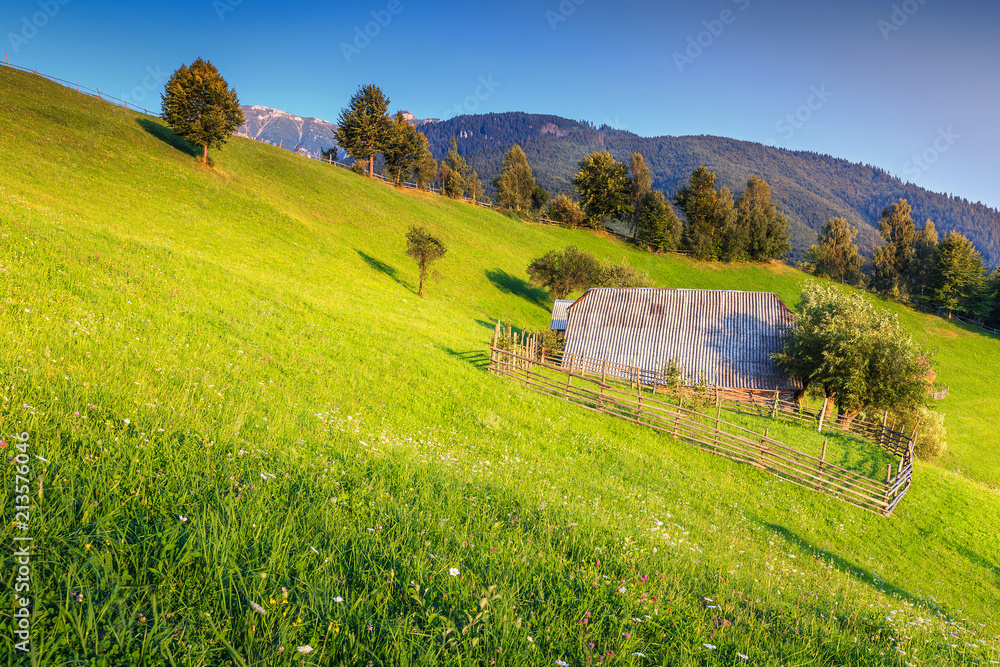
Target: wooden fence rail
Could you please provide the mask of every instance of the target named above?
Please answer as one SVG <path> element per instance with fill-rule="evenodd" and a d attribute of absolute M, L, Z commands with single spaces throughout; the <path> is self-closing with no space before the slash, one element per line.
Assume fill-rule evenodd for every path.
<path fill-rule="evenodd" d="M 504 349 L 494 344 L 491 348 L 490 368 L 492 372 L 507 377 L 530 390 L 567 401 L 589 410 L 616 417 L 666 433 L 699 449 L 739 462 L 749 464 L 787 481 L 829 495 L 854 506 L 886 516 L 890 515 L 909 488 L 912 475 L 912 456 L 909 448 L 904 449 L 896 465 L 888 464 L 885 481 L 877 481 L 826 461 L 826 447 L 819 458 L 805 454 L 769 436 L 723 420 L 719 408 L 714 416 L 673 404 L 657 397 L 653 387 L 638 381 L 629 386 L 586 372 L 585 367 L 540 360 L 536 353 L 537 341 L 523 341 L 514 349 Z"/>
<path fill-rule="evenodd" d="M 887 451 L 895 456 L 913 455 L 912 449 L 916 427 L 911 434 L 896 429 L 895 424 L 888 424 L 888 413 L 884 414 L 882 423 L 869 422 L 858 418 L 850 419 L 805 408 L 800 402 L 782 398 L 781 392 L 776 390 L 773 397 L 763 398 L 759 392 L 704 387 L 717 406 L 729 412 L 769 417 L 793 423 L 814 424 L 819 431 L 833 431 L 861 438 Z M 665 390 L 667 379 L 663 371 L 636 368 L 625 364 L 570 354 L 552 354 L 544 352 L 534 337 L 523 335 L 513 342 L 515 350 L 519 350 L 537 362 L 558 366 L 585 375 L 600 376 L 604 383 L 628 381 L 630 388 L 637 383 L 645 385 L 654 392 Z M 695 393 L 690 387 L 683 387 L 683 392 Z"/>

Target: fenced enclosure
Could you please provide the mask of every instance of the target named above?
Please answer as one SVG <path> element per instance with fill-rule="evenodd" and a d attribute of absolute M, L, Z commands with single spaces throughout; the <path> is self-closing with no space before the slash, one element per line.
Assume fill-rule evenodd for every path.
<path fill-rule="evenodd" d="M 701 450 L 756 467 L 791 483 L 820 492 L 863 509 L 888 517 L 909 490 L 913 468 L 913 437 L 884 423 L 875 424 L 858 420 L 846 421 L 807 410 L 775 391 L 769 401 L 759 393 L 717 388 L 676 388 L 676 402 L 672 401 L 661 370 L 615 367 L 605 361 L 546 352 L 536 337 L 521 334 L 501 340 L 500 323 L 496 326 L 490 359 L 490 370 L 538 393 L 558 398 L 589 410 L 619 418 L 666 433 Z M 859 447 L 871 446 L 890 456 L 884 476 L 877 479 L 832 463 L 828 458 L 825 439 L 819 458 L 770 436 L 768 426 L 760 432 L 721 418 L 724 413 L 760 416 L 791 423 L 807 428 L 853 436 Z"/>

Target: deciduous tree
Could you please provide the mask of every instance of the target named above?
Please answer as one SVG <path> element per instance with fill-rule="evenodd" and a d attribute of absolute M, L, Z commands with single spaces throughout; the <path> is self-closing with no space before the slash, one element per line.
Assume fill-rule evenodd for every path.
<path fill-rule="evenodd" d="M 915 227 L 911 214 L 911 206 L 902 198 L 883 211 L 879 224 L 879 231 L 886 244 L 876 249 L 873 258 L 874 271 L 871 285 L 877 293 L 893 299 L 904 300 L 908 297 L 908 283 L 913 255 L 913 244 L 915 236 Z"/>
<path fill-rule="evenodd" d="M 547 215 L 550 219 L 571 228 L 579 226 L 583 223 L 585 216 L 579 204 L 566 195 L 559 194 L 555 197 L 549 207 Z"/>
<path fill-rule="evenodd" d="M 213 64 L 198 57 L 189 67 L 183 65 L 171 75 L 162 94 L 162 116 L 174 133 L 189 142 L 202 148 L 202 162 L 208 165 L 208 148 L 221 148 L 229 138 L 245 121 L 235 89 L 230 87 Z"/>
<path fill-rule="evenodd" d="M 602 228 L 605 220 L 616 219 L 623 220 L 633 209 L 629 202 L 631 195 L 631 184 L 625 164 L 617 162 L 608 151 L 591 153 L 578 164 L 580 168 L 572 181 L 579 194 L 586 221 L 591 228 Z"/>
<path fill-rule="evenodd" d="M 641 211 L 642 202 L 647 193 L 651 192 L 652 182 L 652 175 L 649 167 L 640 153 L 633 153 L 630 163 L 631 183 L 631 198 L 630 202 L 633 208 L 632 214 L 629 220 L 632 233 L 636 235 L 636 227 Z"/>
<path fill-rule="evenodd" d="M 537 186 L 525 154 L 519 145 L 514 144 L 504 157 L 502 171 L 494 182 L 496 189 L 497 203 L 504 208 L 512 210 L 518 213 L 529 210 L 532 203 L 532 194 Z"/>
<path fill-rule="evenodd" d="M 457 147 L 457 139 L 453 135 L 450 149 L 442 161 L 439 176 L 442 192 L 450 198 L 460 198 L 464 196 L 469 169 L 465 160 L 459 153 Z"/>
<path fill-rule="evenodd" d="M 335 133 L 336 141 L 354 160 L 368 162 L 368 177 L 374 177 L 374 154 L 383 153 L 390 136 L 391 124 L 388 114 L 389 100 L 378 86 L 370 84 L 361 87 L 351 99 L 348 107 L 343 109 L 338 120 L 338 128 Z"/>
<path fill-rule="evenodd" d="M 688 185 L 682 187 L 675 196 L 675 202 L 684 214 L 685 218 L 682 234 L 682 247 L 695 257 L 704 260 L 717 258 L 723 241 L 723 231 L 735 224 L 736 213 L 732 196 L 728 188 L 723 187 L 717 191 L 715 187 L 716 175 L 703 166 L 699 166 L 692 174 Z M 728 246 L 735 245 L 730 238 Z"/>
<path fill-rule="evenodd" d="M 552 297 L 556 299 L 564 298 L 574 290 L 594 285 L 599 279 L 601 266 L 591 253 L 581 251 L 571 245 L 562 252 L 550 251 L 543 256 L 535 259 L 527 267 L 531 285 L 536 287 L 543 286 L 548 288 Z"/>
<path fill-rule="evenodd" d="M 818 238 L 817 244 L 811 247 L 806 259 L 813 264 L 813 271 L 817 276 L 826 277 L 844 283 L 857 284 L 861 277 L 861 270 L 863 266 L 863 259 L 859 254 L 857 246 L 853 241 L 857 233 L 856 229 L 850 226 L 845 218 L 835 217 L 828 220 Z"/>
<path fill-rule="evenodd" d="M 828 398 L 834 400 L 842 416 L 851 421 L 861 410 L 870 409 L 902 411 L 912 410 L 926 402 L 930 365 L 920 354 L 910 335 L 900 326 L 896 315 L 875 306 L 870 299 L 860 294 L 846 294 L 837 286 L 812 283 L 803 289 L 798 309 L 782 350 L 774 355 L 775 361 L 805 385 L 820 384 Z"/>
<path fill-rule="evenodd" d="M 432 264 L 443 257 L 447 251 L 441 240 L 429 233 L 421 226 L 411 226 L 406 234 L 407 246 L 407 255 L 417 262 L 419 275 L 419 281 L 418 296 L 423 296 L 423 287 L 430 270 Z"/>
<path fill-rule="evenodd" d="M 736 209 L 736 226 L 742 230 L 740 241 L 744 244 L 743 253 L 750 261 L 763 262 L 783 256 L 790 248 L 787 224 L 783 216 L 778 213 L 775 206 L 771 201 L 771 191 L 765 180 L 757 176 L 753 176 L 748 180 L 746 191 L 740 196 Z"/>

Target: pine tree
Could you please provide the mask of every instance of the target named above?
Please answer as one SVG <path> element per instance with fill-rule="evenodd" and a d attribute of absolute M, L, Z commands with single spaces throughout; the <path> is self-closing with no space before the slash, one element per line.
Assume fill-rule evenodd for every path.
<path fill-rule="evenodd" d="M 202 148 L 202 163 L 208 165 L 208 148 L 222 148 L 230 135 L 246 123 L 235 89 L 231 89 L 215 67 L 208 61 L 199 58 L 189 67 L 183 65 L 169 78 L 162 96 L 162 117 L 176 135 Z"/>
<path fill-rule="evenodd" d="M 431 151 L 426 137 L 423 133 L 417 132 L 417 138 L 419 146 L 418 151 L 419 155 L 414 168 L 414 174 L 418 187 L 424 190 L 428 189 L 436 176 L 438 172 L 438 164 Z"/>
<path fill-rule="evenodd" d="M 676 249 L 680 240 L 681 224 L 673 208 L 666 200 L 662 192 L 651 190 L 645 194 L 640 202 L 639 215 L 635 228 L 635 241 L 640 245 L 658 251 L 668 251 Z"/>
<path fill-rule="evenodd" d="M 390 124 L 386 142 L 383 148 L 383 154 L 385 162 L 385 172 L 390 175 L 397 185 L 402 184 L 416 168 L 416 164 L 422 155 L 422 150 L 426 143 L 426 137 L 422 143 L 417 135 L 422 135 L 405 119 L 402 112 L 398 112 Z"/>
<path fill-rule="evenodd" d="M 337 143 L 354 159 L 367 161 L 369 178 L 374 176 L 374 155 L 384 151 L 390 135 L 391 123 L 387 113 L 389 100 L 377 86 L 370 84 L 360 88 L 351 99 L 349 107 L 342 110 L 338 122 L 338 128 L 335 133 Z"/>
<path fill-rule="evenodd" d="M 476 171 L 473 169 L 467 181 L 467 188 L 469 196 L 473 202 L 488 201 L 482 184 Z"/>
<path fill-rule="evenodd" d="M 456 137 L 453 136 L 450 149 L 441 163 L 439 174 L 439 181 L 441 185 L 442 192 L 450 198 L 462 198 L 466 190 L 466 178 L 468 177 L 469 169 L 465 159 L 458 153 Z"/>
<path fill-rule="evenodd" d="M 938 236 L 933 221 L 927 220 L 924 226 L 915 236 L 913 261 L 911 262 L 909 278 L 909 289 L 915 300 L 919 302 L 924 302 L 929 294 L 929 285 L 931 277 L 934 258 L 937 252 L 938 244 Z"/>
<path fill-rule="evenodd" d="M 519 145 L 515 144 L 504 156 L 502 173 L 494 180 L 497 197 L 497 203 L 504 208 L 513 210 L 518 213 L 528 210 L 532 205 L 532 195 L 537 185 L 525 154 Z"/>
<path fill-rule="evenodd" d="M 692 174 L 689 184 L 681 188 L 675 196 L 675 203 L 683 211 L 685 219 L 682 235 L 682 247 L 698 259 L 706 260 L 717 258 L 724 245 L 727 251 L 739 245 L 732 237 L 736 232 L 731 230 L 729 238 L 723 239 L 725 230 L 735 224 L 736 213 L 732 196 L 728 188 L 715 189 L 716 174 L 703 166 L 699 166 Z"/>
<path fill-rule="evenodd" d="M 977 306 L 986 286 L 982 257 L 966 237 L 955 231 L 951 231 L 938 245 L 934 258 L 930 279 L 931 303 L 935 306 L 949 311 L 949 315 L 956 310 L 972 315 L 980 315 Z"/>

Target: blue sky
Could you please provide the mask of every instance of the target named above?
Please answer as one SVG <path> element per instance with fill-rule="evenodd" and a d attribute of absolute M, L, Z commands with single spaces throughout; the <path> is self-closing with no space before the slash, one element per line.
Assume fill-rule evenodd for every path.
<path fill-rule="evenodd" d="M 446 117 L 468 112 L 529 111 L 605 123 L 646 136 L 711 134 L 818 152 L 877 166 L 924 187 L 1000 207 L 1000 4 L 992 0 L 840 0 L 836 2 L 741 0 L 692 1 L 520 0 L 505 3 L 374 0 L 367 2 L 265 2 L 261 0 L 183 0 L 167 3 L 66 0 L 5 0 L 0 10 L 0 32 L 9 61 L 98 89 L 156 110 L 164 81 L 174 69 L 201 56 L 214 62 L 244 102 L 334 121 L 360 84 L 376 83 L 391 97 L 393 109 L 409 109 L 419 117 Z"/>

